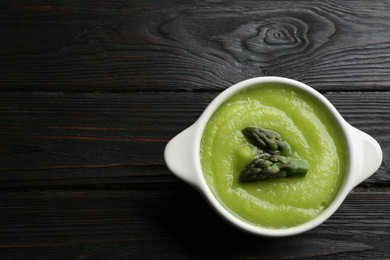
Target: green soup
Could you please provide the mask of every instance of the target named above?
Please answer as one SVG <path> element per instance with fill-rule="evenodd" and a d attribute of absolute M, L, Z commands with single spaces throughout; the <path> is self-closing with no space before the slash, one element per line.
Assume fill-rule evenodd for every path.
<path fill-rule="evenodd" d="M 280 84 L 262 84 L 247 89 L 234 95 L 221 105 L 209 120 L 204 131 L 201 144 L 201 164 L 206 181 L 215 196 L 225 208 L 238 217 L 253 224 L 270 228 L 286 228 L 300 225 L 313 219 L 329 206 L 342 186 L 348 165 L 348 157 L 346 144 L 343 134 L 334 117 L 324 106 L 309 95 L 299 90 Z M 306 177 L 276 178 L 259 182 L 245 183 L 239 183 L 238 177 L 241 172 L 259 153 L 259 149 L 249 142 L 242 134 L 242 130 L 249 126 L 257 126 L 278 132 L 291 147 L 293 157 L 306 160 L 310 166 Z"/>

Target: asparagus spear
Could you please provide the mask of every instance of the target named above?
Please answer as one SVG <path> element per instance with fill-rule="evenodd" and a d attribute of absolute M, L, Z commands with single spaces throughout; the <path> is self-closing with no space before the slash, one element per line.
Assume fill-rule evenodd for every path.
<path fill-rule="evenodd" d="M 267 153 L 275 155 L 284 155 L 286 156 L 291 154 L 291 148 L 288 143 L 282 140 L 279 134 L 273 131 L 264 129 L 259 127 L 247 127 L 242 131 L 245 136 L 247 136 L 250 141 L 257 146 Z"/>
<path fill-rule="evenodd" d="M 250 182 L 261 181 L 265 180 L 269 178 L 277 178 L 289 176 L 305 176 L 308 171 L 309 166 L 307 162 L 303 160 L 277 155 L 273 155 L 265 154 L 261 156 L 254 159 L 241 173 L 238 180 L 242 183 Z"/>

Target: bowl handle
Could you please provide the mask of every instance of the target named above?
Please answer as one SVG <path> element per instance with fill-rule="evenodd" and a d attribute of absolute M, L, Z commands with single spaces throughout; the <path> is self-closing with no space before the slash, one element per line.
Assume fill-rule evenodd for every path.
<path fill-rule="evenodd" d="M 374 138 L 358 129 L 350 125 L 350 133 L 355 146 L 354 155 L 356 162 L 357 168 L 355 172 L 354 170 L 353 188 L 368 178 L 376 172 L 382 164 L 383 156 L 382 150 L 379 144 Z"/>
<path fill-rule="evenodd" d="M 169 169 L 178 177 L 189 184 L 197 187 L 199 182 L 199 178 L 197 172 L 197 167 L 196 162 L 197 158 L 196 154 L 196 129 L 197 131 L 196 123 L 180 133 L 168 142 L 165 148 L 164 155 L 166 164 Z"/>

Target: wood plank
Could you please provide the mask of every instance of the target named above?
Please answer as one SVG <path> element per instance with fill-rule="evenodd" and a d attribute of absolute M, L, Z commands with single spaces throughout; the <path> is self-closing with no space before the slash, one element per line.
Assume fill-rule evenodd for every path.
<path fill-rule="evenodd" d="M 272 239 L 253 236 L 240 231 L 226 223 L 214 212 L 197 192 L 187 185 L 179 184 L 169 189 L 140 191 L 134 190 L 110 191 L 54 191 L 34 193 L 30 192 L 14 194 L 0 192 L 0 220 L 2 227 L 0 234 L 0 254 L 11 259 L 19 258 L 40 259 L 48 254 L 55 259 L 113 258 L 118 259 L 199 259 L 207 256 L 213 259 L 289 259 L 309 257 L 318 257 L 344 259 L 387 259 L 390 218 L 390 193 L 351 193 L 338 211 L 321 226 L 302 235 L 291 238 Z"/>
<path fill-rule="evenodd" d="M 302 81 L 322 91 L 337 90 L 390 90 L 390 48 L 388 32 L 390 28 L 390 8 L 385 0 L 355 1 L 353 5 L 338 1 L 273 1 L 271 5 L 266 1 L 208 1 L 164 1 L 131 2 L 93 1 L 87 0 L 82 3 L 75 1 L 35 1 L 31 3 L 3 1 L 0 13 L 0 30 L 3 36 L 0 45 L 0 91 L 91 92 L 176 91 L 220 91 L 239 81 L 256 76 L 273 75 L 288 77 Z"/>
<path fill-rule="evenodd" d="M 58 188 L 62 186 L 73 188 L 94 188 L 104 185 L 111 188 L 132 187 L 137 184 L 148 186 L 151 182 L 162 183 L 171 182 L 175 179 L 165 166 L 163 154 L 166 143 L 173 137 L 194 122 L 217 93 L 181 93 L 81 94 L 68 94 L 22 93 L 16 94 L 0 93 L 0 187 L 4 189 L 27 189 Z M 380 169 L 363 184 L 371 187 L 388 186 L 389 181 L 390 153 L 390 93 L 355 93 L 351 92 L 339 93 L 326 93 L 327 98 L 337 107 L 348 122 L 376 138 L 382 147 L 384 154 L 384 160 Z"/>

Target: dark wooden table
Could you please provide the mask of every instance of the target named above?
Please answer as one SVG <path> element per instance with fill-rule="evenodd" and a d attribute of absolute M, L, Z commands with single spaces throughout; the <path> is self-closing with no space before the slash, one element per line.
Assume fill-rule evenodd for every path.
<path fill-rule="evenodd" d="M 390 1 L 273 1 L 195 0 L 191 1 L 157 0 L 14 1 L 0 0 L 0 259 L 352 259 L 390 259 Z M 164 147 L 171 138 L 193 123 L 212 99 L 220 92 L 241 80 L 264 75 L 284 76 L 304 82 L 321 92 L 334 104 L 349 123 L 373 136 L 381 145 L 384 155 L 382 166 L 374 175 L 353 190 L 341 207 L 330 219 L 316 229 L 294 237 L 275 239 L 256 237 L 233 228 L 213 212 L 197 192 L 174 176 L 166 167 L 163 157 Z"/>

